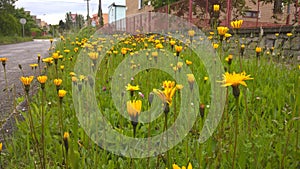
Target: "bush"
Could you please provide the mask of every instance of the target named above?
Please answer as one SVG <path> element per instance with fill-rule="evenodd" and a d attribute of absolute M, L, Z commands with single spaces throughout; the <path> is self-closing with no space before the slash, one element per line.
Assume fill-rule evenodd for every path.
<path fill-rule="evenodd" d="M 41 36 L 41 31 L 42 33 L 41 29 L 37 28 L 30 28 L 31 35 L 34 36 Z"/>
<path fill-rule="evenodd" d="M 5 36 L 7 36 L 20 35 L 21 31 L 21 25 L 18 21 L 13 15 L 5 13 L 1 13 L 0 16 L 0 35 Z"/>

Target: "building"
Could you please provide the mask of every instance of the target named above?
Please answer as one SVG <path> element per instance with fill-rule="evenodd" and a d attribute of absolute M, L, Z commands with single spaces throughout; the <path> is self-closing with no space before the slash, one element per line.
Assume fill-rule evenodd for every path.
<path fill-rule="evenodd" d="M 122 5 L 117 5 L 114 3 L 113 3 L 107 8 L 109 8 L 108 13 L 108 22 L 111 23 L 112 23 L 118 20 L 123 19 L 126 17 L 126 6 Z"/>
<path fill-rule="evenodd" d="M 93 14 L 91 19 L 92 21 L 90 22 L 95 23 L 96 26 L 100 25 L 99 24 L 99 19 L 98 14 Z M 103 24 L 105 24 L 103 25 L 108 24 L 108 14 L 107 13 L 103 13 L 102 15 L 103 19 Z"/>
<path fill-rule="evenodd" d="M 281 7 L 282 13 L 274 15 L 273 12 L 274 4 L 270 3 L 266 4 L 262 2 L 257 3 L 253 3 L 252 0 L 246 0 L 246 5 L 250 8 L 245 11 L 243 16 L 235 16 L 233 11 L 229 11 L 228 14 L 225 8 L 225 13 L 220 14 L 221 25 L 229 26 L 229 22 L 234 19 L 244 19 L 243 27 L 264 27 L 288 25 L 292 25 L 299 24 L 300 18 L 300 11 L 297 4 L 291 3 L 290 5 L 286 4 Z M 167 5 L 162 7 L 154 10 L 152 6 L 148 3 L 147 5 L 143 4 L 143 0 L 126 0 L 126 4 L 127 8 L 126 12 L 126 16 L 131 16 L 136 14 L 150 11 L 159 12 L 166 12 Z M 196 25 L 200 27 L 209 27 L 209 17 L 208 13 L 204 13 L 200 18 L 195 15 L 192 15 L 191 21 Z M 181 0 L 175 3 L 170 4 L 170 9 L 182 8 L 186 8 L 185 13 L 181 17 L 186 19 L 190 19 L 189 16 L 189 11 L 187 3 L 187 0 Z M 208 0 L 205 1 L 203 0 L 203 3 L 208 3 Z M 174 14 L 174 12 L 171 10 L 171 14 Z M 227 0 L 227 2 L 232 2 L 229 0 Z"/>
<path fill-rule="evenodd" d="M 255 26 L 268 26 L 285 25 L 289 25 L 294 24 L 297 20 L 299 15 L 297 14 L 296 13 L 298 6 L 297 6 L 293 3 L 289 4 L 291 5 L 286 4 L 285 6 L 284 3 L 281 9 L 283 13 L 279 14 L 275 14 L 273 13 L 274 5 L 273 3 L 263 4 L 262 2 L 254 4 L 251 0 L 247 0 L 249 1 L 246 1 L 246 5 L 251 9 L 246 11 L 245 10 L 245 15 L 240 17 L 239 18 L 239 19 L 243 19 L 245 22 L 245 26 L 249 26 L 246 24 L 251 23 L 255 23 Z"/>
<path fill-rule="evenodd" d="M 143 1 L 144 0 L 126 0 L 126 8 L 127 6 L 126 12 L 126 16 L 134 15 L 140 13 L 151 11 L 155 10 L 154 9 L 150 4 L 149 2 L 146 6 Z"/>
<path fill-rule="evenodd" d="M 109 8 L 108 13 L 108 23 L 112 24 L 116 24 L 115 25 L 116 30 L 125 30 L 126 26 L 126 20 L 125 22 L 126 14 L 126 6 L 122 5 L 117 5 L 114 3 L 113 3 L 107 8 Z"/>

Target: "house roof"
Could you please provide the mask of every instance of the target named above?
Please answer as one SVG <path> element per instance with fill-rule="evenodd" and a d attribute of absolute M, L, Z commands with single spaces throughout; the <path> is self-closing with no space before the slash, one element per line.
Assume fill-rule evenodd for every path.
<path fill-rule="evenodd" d="M 115 4 L 115 2 L 112 3 L 112 4 L 108 6 L 108 8 L 115 7 L 127 7 L 124 5 L 119 5 Z"/>

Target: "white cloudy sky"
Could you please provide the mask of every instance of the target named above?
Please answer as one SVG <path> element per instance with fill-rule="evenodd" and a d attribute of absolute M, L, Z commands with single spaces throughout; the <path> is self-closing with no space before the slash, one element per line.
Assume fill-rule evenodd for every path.
<path fill-rule="evenodd" d="M 85 18 L 87 14 L 87 10 L 86 1 L 82 0 L 18 0 L 15 4 L 17 8 L 21 8 L 22 7 L 26 10 L 31 11 L 31 15 L 37 15 L 37 17 L 45 21 L 49 24 L 58 24 L 60 19 L 61 20 L 65 21 L 65 14 L 68 12 L 80 14 L 82 14 Z M 125 5 L 125 0 L 102 0 L 102 7 L 103 13 L 107 13 L 108 11 L 108 6 L 112 4 L 114 2 L 119 5 Z M 90 16 L 98 12 L 98 0 L 91 0 L 89 1 L 90 13 L 89 11 Z"/>

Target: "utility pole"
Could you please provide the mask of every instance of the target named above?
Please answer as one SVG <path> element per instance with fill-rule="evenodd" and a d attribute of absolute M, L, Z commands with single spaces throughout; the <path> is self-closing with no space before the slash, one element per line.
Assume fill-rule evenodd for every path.
<path fill-rule="evenodd" d="M 91 0 L 85 0 L 83 1 L 87 1 L 87 23 L 89 26 L 89 18 L 90 20 L 89 11 L 89 1 Z"/>
<path fill-rule="evenodd" d="M 189 0 L 189 22 L 192 22 L 192 0 Z"/>
<path fill-rule="evenodd" d="M 258 11 L 256 19 L 256 27 L 258 27 L 258 22 L 260 11 L 260 1 L 258 0 L 257 3 L 257 11 Z"/>
<path fill-rule="evenodd" d="M 231 7 L 232 3 L 231 0 L 227 0 L 227 4 L 226 8 L 228 9 L 226 9 L 227 15 L 226 22 L 226 26 L 229 27 L 231 18 Z"/>
<path fill-rule="evenodd" d="M 289 25 L 290 19 L 290 0 L 288 0 L 287 13 L 286 25 Z"/>
<path fill-rule="evenodd" d="M 101 0 L 99 0 L 98 12 L 99 24 L 101 28 L 104 24 L 103 17 L 102 8 L 102 4 Z"/>

